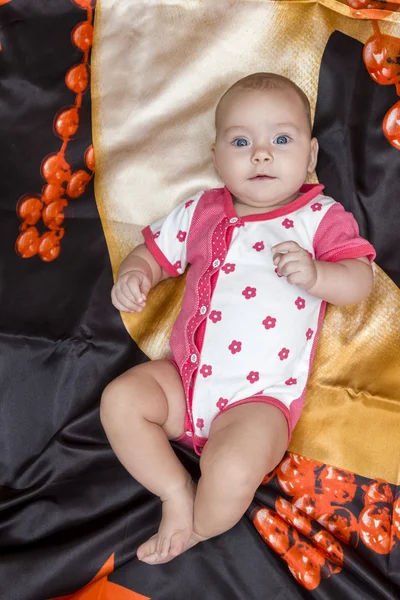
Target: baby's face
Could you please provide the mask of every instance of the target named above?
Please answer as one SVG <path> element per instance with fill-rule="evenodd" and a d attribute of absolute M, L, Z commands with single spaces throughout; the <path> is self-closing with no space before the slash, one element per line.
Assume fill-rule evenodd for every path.
<path fill-rule="evenodd" d="M 317 139 L 311 139 L 310 127 L 306 110 L 299 96 L 292 89 L 276 90 L 260 90 L 238 89 L 232 91 L 223 99 L 218 117 L 216 141 L 212 149 L 214 164 L 223 181 L 238 203 L 252 207 L 254 212 L 266 212 L 287 204 L 295 199 L 309 172 L 314 171 L 318 148 Z"/>

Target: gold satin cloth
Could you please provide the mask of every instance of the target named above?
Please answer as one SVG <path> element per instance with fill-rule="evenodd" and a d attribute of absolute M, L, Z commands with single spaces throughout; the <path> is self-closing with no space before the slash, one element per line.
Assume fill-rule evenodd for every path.
<path fill-rule="evenodd" d="M 213 121 L 215 105 L 223 92 L 238 78 L 255 71 L 277 71 L 295 81 L 309 97 L 314 115 L 320 63 L 328 38 L 335 29 L 364 42 L 372 35 L 372 22 L 355 18 L 347 5 L 337 0 L 301 1 L 231 0 L 142 0 L 135 2 L 98 0 L 92 66 L 93 129 L 96 160 L 96 198 L 105 233 L 114 275 L 127 253 L 142 240 L 141 229 L 167 213 L 177 204 L 195 193 L 221 184 L 213 169 L 210 150 L 214 135 Z M 400 335 L 400 291 L 380 269 L 375 266 L 375 286 L 372 296 L 360 305 L 345 308 L 329 307 L 321 335 L 309 385 L 304 411 L 293 435 L 290 449 L 309 458 L 340 467 L 367 477 L 378 477 L 400 485 Z M 146 310 L 138 315 L 121 314 L 125 325 L 143 351 L 152 359 L 165 356 L 168 350 L 168 338 L 179 309 L 184 287 L 184 277 L 164 281 L 150 293 Z M 382 33 L 400 37 L 400 14 L 393 13 L 379 24 Z"/>

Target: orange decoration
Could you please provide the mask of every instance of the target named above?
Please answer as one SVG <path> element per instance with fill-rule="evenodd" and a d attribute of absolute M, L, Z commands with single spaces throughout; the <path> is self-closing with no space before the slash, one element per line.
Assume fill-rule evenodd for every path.
<path fill-rule="evenodd" d="M 85 153 L 85 163 L 88 169 L 93 172 L 95 171 L 95 159 L 93 145 L 90 145 L 87 149 Z"/>
<path fill-rule="evenodd" d="M 93 27 L 89 21 L 84 21 L 75 26 L 73 30 L 71 35 L 73 43 L 83 52 L 87 52 L 92 45 L 93 41 Z"/>
<path fill-rule="evenodd" d="M 71 68 L 67 73 L 65 77 L 65 82 L 68 88 L 78 94 L 84 92 L 88 86 L 89 78 L 88 69 L 85 63 L 82 63 Z"/>
<path fill-rule="evenodd" d="M 303 490 L 314 490 L 315 482 L 315 477 L 314 470 L 318 465 L 312 461 L 306 459 L 295 454 L 289 454 L 280 464 L 276 469 L 279 483 L 284 492 L 291 495 L 301 494 Z"/>
<path fill-rule="evenodd" d="M 55 120 L 55 129 L 58 135 L 63 139 L 68 139 L 72 137 L 76 132 L 78 128 L 79 124 L 79 117 L 77 108 L 73 108 L 66 110 L 62 110 L 58 115 Z"/>
<path fill-rule="evenodd" d="M 344 557 L 342 546 L 335 537 L 325 530 L 321 530 L 314 535 L 312 539 L 315 543 L 324 553 L 330 561 L 330 574 L 339 573 L 342 569 Z"/>
<path fill-rule="evenodd" d="M 72 198 L 76 198 L 83 194 L 85 190 L 86 186 L 91 179 L 91 176 L 87 172 L 83 170 L 79 170 L 72 174 L 69 182 L 67 186 L 67 194 Z"/>
<path fill-rule="evenodd" d="M 352 473 L 330 466 L 325 466 L 319 475 L 318 478 L 321 483 L 321 489 L 317 491 L 320 493 L 320 505 L 323 507 L 327 507 L 332 503 L 343 504 L 351 501 L 354 497 L 356 493 L 357 487 L 355 484 L 355 478 Z"/>
<path fill-rule="evenodd" d="M 11 1 L 12 0 L 0 0 L 0 6 L 5 4 Z"/>
<path fill-rule="evenodd" d="M 24 221 L 26 225 L 35 225 L 39 221 L 42 212 L 43 204 L 37 197 L 29 197 L 24 196 L 20 200 L 17 205 L 17 212 L 20 219 Z"/>
<path fill-rule="evenodd" d="M 347 509 L 343 507 L 331 507 L 330 511 L 318 517 L 318 522 L 337 538 L 346 544 L 350 544 L 355 547 L 358 545 L 358 522 L 354 515 Z"/>
<path fill-rule="evenodd" d="M 304 515 L 298 508 L 283 498 L 278 496 L 275 504 L 275 508 L 277 512 L 285 521 L 291 525 L 297 530 L 307 537 L 310 535 L 312 529 L 312 525 L 311 521 L 308 516 Z"/>
<path fill-rule="evenodd" d="M 40 240 L 38 230 L 34 227 L 30 227 L 18 236 L 16 243 L 16 250 L 19 255 L 23 258 L 30 258 L 36 255 L 38 251 L 39 245 Z"/>
<path fill-rule="evenodd" d="M 71 175 L 71 167 L 65 159 L 65 153 L 69 142 L 79 127 L 79 112 L 82 102 L 82 94 L 86 89 L 89 83 L 89 67 L 88 58 L 93 39 L 93 28 L 92 23 L 95 0 L 73 0 L 74 4 L 87 11 L 87 20 L 78 24 L 72 31 L 71 36 L 73 43 L 84 53 L 82 63 L 75 65 L 69 69 L 65 77 L 65 82 L 68 88 L 76 93 L 75 106 L 60 110 L 54 121 L 54 132 L 61 137 L 63 141 L 59 152 L 47 156 L 43 161 L 41 167 L 42 178 L 48 183 L 43 188 L 41 198 L 27 194 L 20 199 L 17 205 L 17 213 L 22 222 L 20 229 L 21 233 L 18 237 L 16 243 L 16 252 L 23 258 L 29 258 L 38 254 L 43 261 L 49 262 L 57 258 L 60 252 L 60 241 L 65 233 L 61 226 L 64 220 L 63 210 L 68 204 L 66 193 L 73 198 L 80 196 L 84 191 L 93 174 L 94 168 L 94 160 L 93 147 L 89 146 L 85 153 L 85 163 L 92 174 L 82 170 L 78 171 Z M 49 231 L 40 236 L 38 230 L 31 226 L 38 223 L 40 218 Z M 6 0 L 0 0 L 1 5 Z"/>
<path fill-rule="evenodd" d="M 265 508 L 257 510 L 253 515 L 253 521 L 256 528 L 264 540 L 278 555 L 283 556 L 288 550 L 290 545 L 289 534 L 289 527 L 275 512 Z M 298 534 L 293 530 L 293 537 L 297 542 L 298 538 Z"/>
<path fill-rule="evenodd" d="M 386 138 L 396 149 L 400 149 L 400 100 L 390 109 L 385 116 L 383 123 L 383 130 Z"/>
<path fill-rule="evenodd" d="M 373 80 L 382 85 L 396 85 L 397 93 L 400 93 L 400 68 L 398 62 L 400 54 L 400 39 L 387 35 L 379 34 L 374 35 L 368 39 L 364 47 L 363 54 L 363 59 L 369 73 Z"/>
<path fill-rule="evenodd" d="M 305 494 L 299 497 L 296 496 L 292 503 L 304 513 L 316 520 L 319 518 L 323 511 L 323 509 L 320 503 L 320 498 L 313 495 Z"/>
<path fill-rule="evenodd" d="M 94 578 L 82 589 L 71 595 L 50 599 L 53 600 L 151 600 L 151 599 L 121 586 L 113 583 L 109 581 L 107 576 L 114 571 L 114 553 L 106 562 Z"/>
<path fill-rule="evenodd" d="M 283 557 L 287 563 L 290 571 L 296 580 L 306 589 L 311 591 L 315 589 L 319 586 L 321 578 L 321 567 L 326 562 L 322 552 L 306 542 L 297 542 Z"/>
<path fill-rule="evenodd" d="M 60 199 L 63 195 L 65 190 L 61 185 L 53 184 L 49 184 L 44 187 L 42 191 L 42 199 L 45 204 L 48 204 L 56 200 Z"/>
<path fill-rule="evenodd" d="M 393 536 L 391 536 L 391 511 L 387 506 L 382 507 L 373 505 L 367 507 L 360 513 L 359 520 L 359 530 L 360 536 L 365 545 L 371 550 L 379 554 L 388 554 L 391 550 L 393 546 Z"/>
<path fill-rule="evenodd" d="M 41 236 L 38 251 L 38 253 L 44 262 L 50 262 L 56 259 L 60 252 L 60 240 L 63 236 L 63 230 L 59 236 L 56 232 L 49 231 Z"/>
<path fill-rule="evenodd" d="M 393 503 L 393 496 L 391 488 L 389 484 L 383 480 L 376 480 L 368 486 L 362 486 L 362 488 L 365 492 L 364 497 L 364 502 L 365 506 L 366 506 L 380 502 Z"/>
<path fill-rule="evenodd" d="M 59 199 L 48 204 L 44 210 L 42 216 L 44 224 L 51 230 L 58 230 L 63 222 L 64 220 L 64 215 L 63 210 L 69 203 L 64 199 Z"/>
<path fill-rule="evenodd" d="M 95 5 L 95 0 L 72 0 L 74 4 L 75 4 L 80 8 L 87 10 Z"/>
<path fill-rule="evenodd" d="M 392 518 L 393 520 L 392 524 L 393 528 L 393 533 L 400 541 L 400 496 L 399 496 L 394 503 L 393 508 L 393 514 Z"/>
<path fill-rule="evenodd" d="M 61 184 L 65 182 L 69 181 L 71 174 L 70 167 L 61 154 L 52 154 L 47 157 L 43 162 L 41 166 L 41 172 L 43 179 L 50 183 L 57 185 Z"/>
<path fill-rule="evenodd" d="M 384 9 L 390 11 L 397 11 L 400 5 L 393 3 L 389 3 L 385 0 L 381 1 L 377 0 L 346 0 L 350 8 L 362 10 L 363 9 Z"/>

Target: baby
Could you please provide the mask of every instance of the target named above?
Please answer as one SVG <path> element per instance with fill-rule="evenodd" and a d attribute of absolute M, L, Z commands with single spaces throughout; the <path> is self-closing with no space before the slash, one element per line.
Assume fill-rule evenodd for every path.
<path fill-rule="evenodd" d="M 359 236 L 357 224 L 338 202 L 322 194 L 323 185 L 304 184 L 307 175 L 315 169 L 319 143 L 311 135 L 310 105 L 304 93 L 290 80 L 272 73 L 255 73 L 236 82 L 222 97 L 216 109 L 216 138 L 211 150 L 215 167 L 225 187 L 198 193 L 175 208 L 169 215 L 143 230 L 145 243 L 135 248 L 122 263 L 111 295 L 114 306 L 123 312 L 143 311 L 149 290 L 164 278 L 180 276 L 189 264 L 183 305 L 170 339 L 173 359 L 153 361 L 136 366 L 110 383 L 104 392 L 101 403 L 101 420 L 115 454 L 133 477 L 162 500 L 162 519 L 157 533 L 137 549 L 138 559 L 150 564 L 165 563 L 196 544 L 226 531 L 235 525 L 247 509 L 263 477 L 281 461 L 302 409 L 306 384 L 327 302 L 338 305 L 358 303 L 371 292 L 373 277 L 370 261 L 376 256 L 373 247 Z M 196 487 L 170 445 L 169 439 L 190 445 L 200 456 L 201 477 Z"/>

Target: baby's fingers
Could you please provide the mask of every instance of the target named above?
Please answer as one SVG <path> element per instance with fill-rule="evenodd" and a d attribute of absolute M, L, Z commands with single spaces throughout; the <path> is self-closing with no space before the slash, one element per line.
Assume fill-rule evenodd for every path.
<path fill-rule="evenodd" d="M 125 282 L 121 282 L 120 287 L 122 293 L 127 299 L 135 304 L 139 305 L 144 306 L 146 296 L 141 291 L 138 284 L 134 284 Z"/>
<path fill-rule="evenodd" d="M 113 305 L 120 311 L 133 313 L 134 312 L 140 312 L 143 308 L 134 302 L 127 299 L 118 287 L 114 286 L 111 293 L 111 297 Z"/>

